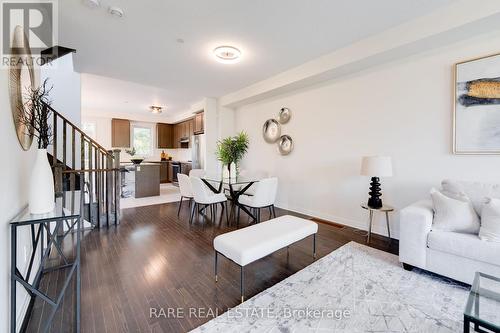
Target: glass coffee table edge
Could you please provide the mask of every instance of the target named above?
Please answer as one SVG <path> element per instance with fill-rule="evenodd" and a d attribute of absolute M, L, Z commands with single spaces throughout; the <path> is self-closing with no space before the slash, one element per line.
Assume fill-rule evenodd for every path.
<path fill-rule="evenodd" d="M 500 278 L 484 273 L 480 272 L 476 272 L 471 289 L 469 293 L 466 305 L 464 312 L 464 326 L 467 322 L 468 324 L 473 323 L 476 331 L 481 332 L 487 332 L 478 327 L 483 327 L 493 332 L 500 332 L 500 326 L 484 320 L 473 314 L 472 313 L 473 308 L 473 304 L 481 295 L 478 291 L 480 278 L 484 278 L 489 279 L 494 281 L 500 283 Z M 464 332 L 466 331 L 464 327 Z M 500 302 L 500 299 L 497 300 Z"/>

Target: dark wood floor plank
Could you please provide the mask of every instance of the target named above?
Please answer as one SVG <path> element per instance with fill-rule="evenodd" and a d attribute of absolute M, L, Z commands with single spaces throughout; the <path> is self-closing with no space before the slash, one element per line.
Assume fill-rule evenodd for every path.
<path fill-rule="evenodd" d="M 214 223 L 202 214 L 193 223 L 189 225 L 189 211 L 186 204 L 177 218 L 177 203 L 126 209 L 122 211 L 122 221 L 119 226 L 86 232 L 82 242 L 82 333 L 118 332 L 186 332 L 212 319 L 207 313 L 221 313 L 239 304 L 239 267 L 223 257 L 219 262 L 219 282 L 214 282 L 214 259 L 213 240 L 216 236 L 236 229 L 236 223 L 228 227 L 224 219 Z M 312 263 L 312 239 L 306 239 L 290 247 L 288 261 L 286 248 L 247 266 L 245 270 L 246 279 L 245 292 L 247 298 L 254 296 Z M 317 256 L 322 257 L 350 241 L 365 243 L 366 238 L 363 231 L 344 226 L 318 223 Z M 73 287 L 65 297 L 63 306 L 51 331 L 56 332 L 70 332 L 73 319 Z M 40 332 L 50 309 L 37 298 L 28 326 L 28 332 Z M 66 272 L 57 272 L 44 275 L 41 288 L 51 295 L 55 295 L 63 280 Z M 371 246 L 397 254 L 398 241 L 389 242 L 385 237 L 374 235 Z M 189 310 L 203 308 L 206 316 L 189 316 Z M 74 256 L 72 242 L 65 243 L 65 252 Z M 243 213 L 238 227 L 245 227 L 249 220 Z M 164 311 L 165 317 L 150 316 L 150 311 Z M 289 213 L 283 210 L 277 209 L 278 216 Z M 180 317 L 174 312 L 181 308 L 184 312 Z M 169 308 L 175 311 L 169 314 Z"/>

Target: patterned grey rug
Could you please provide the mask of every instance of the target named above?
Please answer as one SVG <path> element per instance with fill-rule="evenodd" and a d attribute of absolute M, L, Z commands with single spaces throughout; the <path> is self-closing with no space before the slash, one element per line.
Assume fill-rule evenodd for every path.
<path fill-rule="evenodd" d="M 317 261 L 304 269 L 196 329 L 192 332 L 326 332 L 415 332 L 450 333 L 463 332 L 463 311 L 469 290 L 464 286 L 417 269 L 409 272 L 402 269 L 397 256 L 351 242 Z"/>

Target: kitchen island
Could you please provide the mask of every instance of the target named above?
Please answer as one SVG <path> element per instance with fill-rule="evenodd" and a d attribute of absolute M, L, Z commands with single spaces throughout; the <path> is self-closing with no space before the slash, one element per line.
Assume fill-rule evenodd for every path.
<path fill-rule="evenodd" d="M 139 198 L 155 196 L 160 196 L 160 165 L 156 163 L 150 163 L 144 162 L 138 165 L 132 164 L 123 164 L 121 168 L 122 174 L 122 197 L 130 197 Z"/>

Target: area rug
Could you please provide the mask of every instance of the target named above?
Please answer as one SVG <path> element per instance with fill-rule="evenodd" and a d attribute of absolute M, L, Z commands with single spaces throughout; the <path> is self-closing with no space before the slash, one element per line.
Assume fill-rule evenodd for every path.
<path fill-rule="evenodd" d="M 120 205 L 122 209 L 129 208 L 145 206 L 161 204 L 166 203 L 175 202 L 180 200 L 180 193 L 179 188 L 171 184 L 160 184 L 160 195 L 156 196 L 140 198 L 135 198 L 131 197 L 125 198 L 121 198 Z"/>
<path fill-rule="evenodd" d="M 413 332 L 454 333 L 463 331 L 463 311 L 468 294 L 468 287 L 420 270 L 406 271 L 401 267 L 397 256 L 355 243 L 350 242 L 288 278 L 192 331 L 193 332 L 317 332 Z"/>

